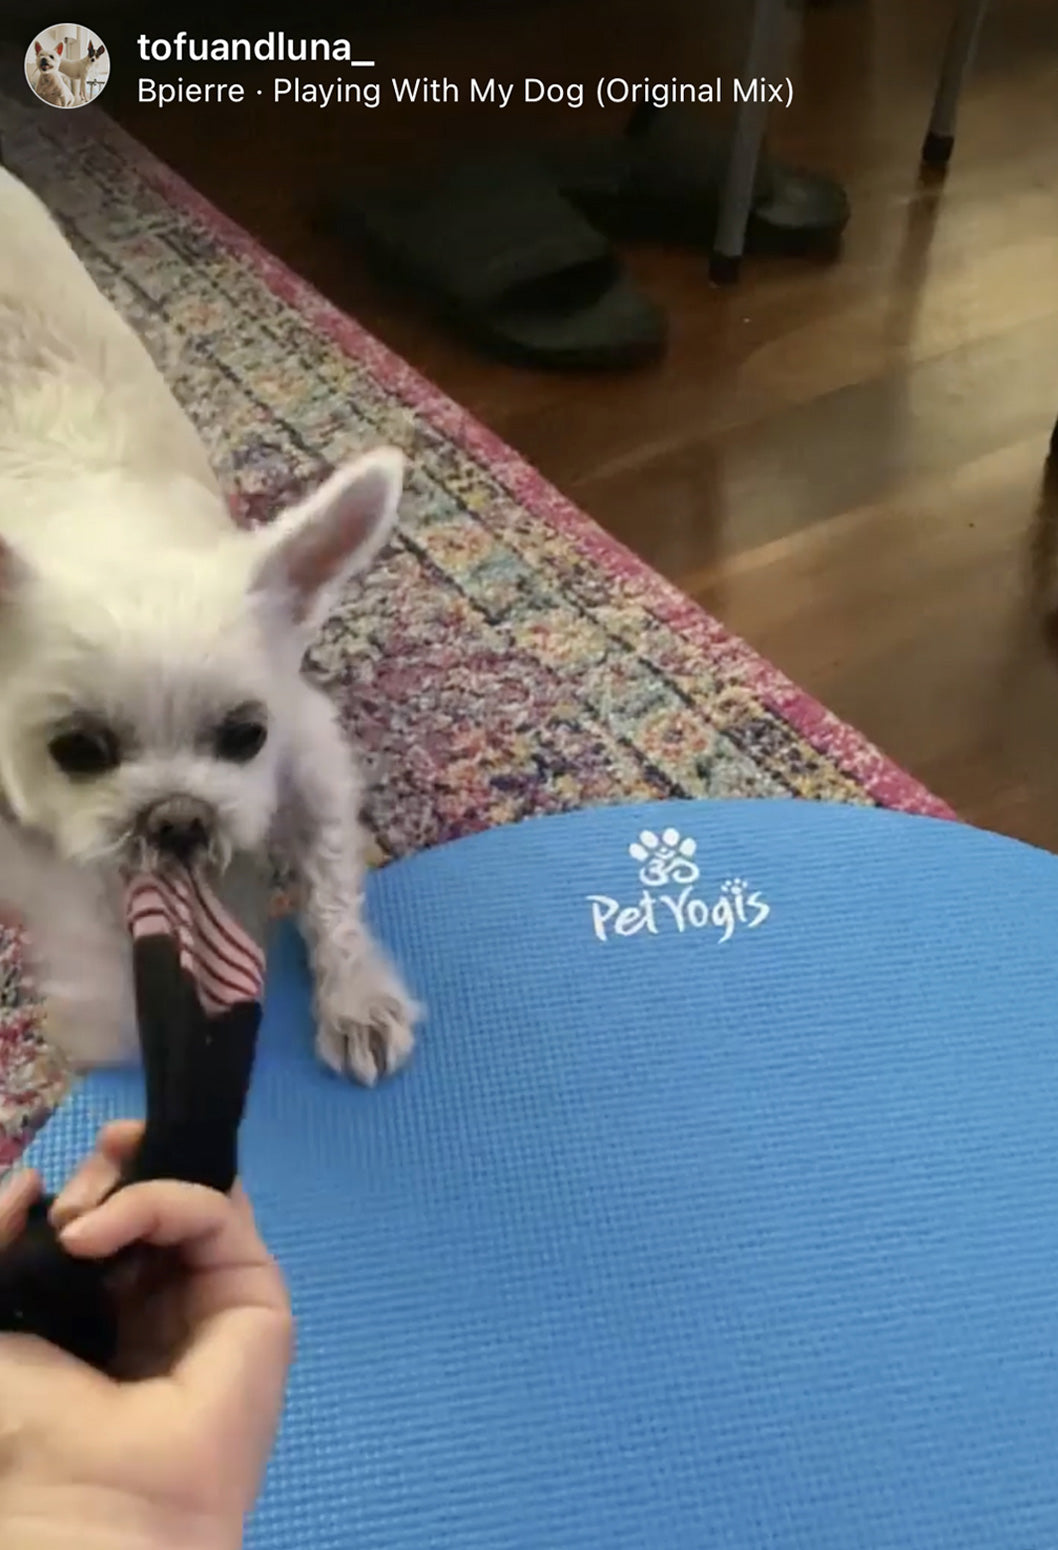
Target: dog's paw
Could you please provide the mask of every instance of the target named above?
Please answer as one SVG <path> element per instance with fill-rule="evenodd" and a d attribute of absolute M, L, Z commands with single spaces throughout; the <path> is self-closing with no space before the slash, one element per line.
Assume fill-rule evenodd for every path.
<path fill-rule="evenodd" d="M 345 978 L 320 995 L 318 1000 L 316 1050 L 321 1061 L 340 1075 L 349 1076 L 364 1085 L 373 1086 L 379 1079 L 393 1074 L 407 1062 L 414 1048 L 414 1028 L 420 1010 L 410 999 L 394 972 L 385 965 L 373 963 L 356 975 Z"/>

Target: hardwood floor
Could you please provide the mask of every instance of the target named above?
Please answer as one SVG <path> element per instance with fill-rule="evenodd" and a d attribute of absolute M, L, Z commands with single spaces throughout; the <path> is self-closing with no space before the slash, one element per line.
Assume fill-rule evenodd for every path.
<path fill-rule="evenodd" d="M 443 108 L 331 112 L 286 106 L 158 112 L 134 103 L 115 72 L 106 103 L 127 126 L 229 213 L 506 438 L 599 521 L 974 821 L 1058 850 L 1058 655 L 1033 567 L 1058 521 L 1058 493 L 1042 481 L 1047 441 L 1058 407 L 1058 16 L 1051 0 L 1007 0 L 993 7 L 964 104 L 954 162 L 944 183 L 920 183 L 917 161 L 950 7 L 946 0 L 866 0 L 809 14 L 794 75 L 794 107 L 773 117 L 773 144 L 789 157 L 843 177 L 855 210 L 840 262 L 751 261 L 738 289 L 710 289 L 701 254 L 645 250 L 631 255 L 632 269 L 671 314 L 672 348 L 661 366 L 615 380 L 558 378 L 491 365 L 439 330 L 405 299 L 382 293 L 349 253 L 311 228 L 318 196 L 371 161 L 398 163 L 445 151 L 460 137 L 582 131 L 596 126 L 598 113 Z M 489 73 L 571 80 L 613 69 L 653 76 L 714 74 L 735 59 L 736 28 L 702 25 L 700 0 L 661 0 L 647 12 L 634 0 L 527 0 L 520 6 L 420 5 L 365 22 L 360 33 L 387 74 Z"/>

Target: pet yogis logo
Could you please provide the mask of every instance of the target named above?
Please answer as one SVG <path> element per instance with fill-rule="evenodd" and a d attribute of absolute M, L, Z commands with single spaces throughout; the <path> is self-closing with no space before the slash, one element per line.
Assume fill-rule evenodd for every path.
<path fill-rule="evenodd" d="M 645 829 L 628 848 L 630 857 L 638 864 L 638 879 L 643 891 L 634 904 L 604 895 L 588 895 L 594 935 L 603 942 L 644 932 L 656 936 L 663 930 L 707 932 L 721 944 L 729 941 L 738 929 L 755 930 L 772 912 L 760 893 L 739 877 L 723 881 L 715 898 L 707 898 L 699 888 L 701 869 L 696 860 L 697 842 L 669 827 L 659 836 Z"/>

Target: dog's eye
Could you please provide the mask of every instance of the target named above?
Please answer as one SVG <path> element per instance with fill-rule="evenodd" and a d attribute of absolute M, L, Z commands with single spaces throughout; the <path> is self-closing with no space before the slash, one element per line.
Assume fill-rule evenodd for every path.
<path fill-rule="evenodd" d="M 232 763 L 247 763 L 253 760 L 262 749 L 267 739 L 267 726 L 261 714 L 250 711 L 239 711 L 228 715 L 216 730 L 214 737 L 214 749 L 218 758 Z"/>
<path fill-rule="evenodd" d="M 82 727 L 74 727 L 57 733 L 47 745 L 52 760 L 65 774 L 75 777 L 89 777 L 101 775 L 117 767 L 121 757 L 118 739 L 109 727 L 89 725 Z"/>

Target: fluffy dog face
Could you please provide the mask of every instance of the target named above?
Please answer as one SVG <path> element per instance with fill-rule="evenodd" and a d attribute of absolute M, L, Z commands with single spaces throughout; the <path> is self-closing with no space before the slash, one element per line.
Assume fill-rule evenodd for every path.
<path fill-rule="evenodd" d="M 84 551 L 56 565 L 28 564 L 13 546 L 0 545 L 0 787 L 18 822 L 42 835 L 64 858 L 85 864 L 158 865 L 171 853 L 187 861 L 202 852 L 223 865 L 234 851 L 256 850 L 268 835 L 279 802 L 284 756 L 296 731 L 291 715 L 303 653 L 348 576 L 364 567 L 386 540 L 396 519 L 402 476 L 401 455 L 382 450 L 334 474 L 315 494 L 257 533 L 223 532 L 214 546 L 140 547 L 87 564 Z"/>
<path fill-rule="evenodd" d="M 36 63 L 37 69 L 43 74 L 59 71 L 63 50 L 63 43 L 58 44 L 53 50 L 45 50 L 38 41 L 35 45 Z"/>

